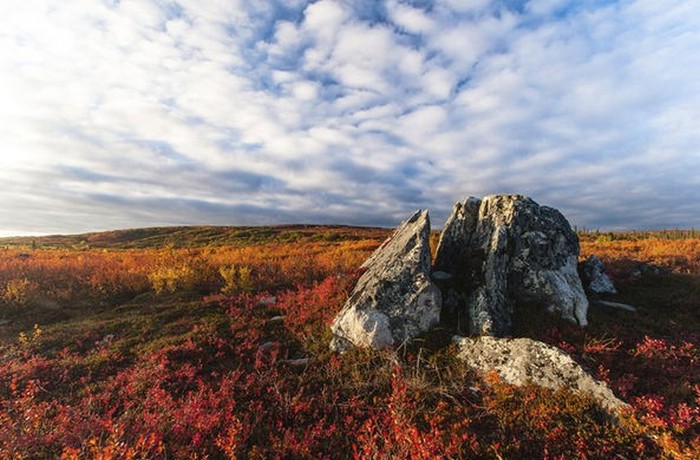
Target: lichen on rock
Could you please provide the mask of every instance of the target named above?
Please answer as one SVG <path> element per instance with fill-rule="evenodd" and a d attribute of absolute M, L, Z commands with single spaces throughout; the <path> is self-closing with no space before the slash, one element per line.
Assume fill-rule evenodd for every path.
<path fill-rule="evenodd" d="M 458 357 L 473 369 L 481 373 L 495 371 L 505 383 L 516 385 L 532 384 L 551 389 L 568 388 L 575 392 L 584 393 L 594 398 L 608 411 L 614 412 L 627 405 L 617 398 L 606 384 L 595 379 L 568 355 L 559 349 L 541 342 L 526 338 L 509 339 L 490 337 L 467 338 L 456 336 L 452 340 L 458 347 Z"/>
<path fill-rule="evenodd" d="M 490 195 L 481 200 L 470 198 L 456 205 L 444 228 L 436 256 L 436 268 L 453 274 L 462 284 L 449 288 L 458 291 L 465 300 L 461 308 L 464 316 L 469 318 L 469 333 L 502 336 L 508 335 L 512 331 L 514 312 L 519 304 L 535 305 L 549 312 L 555 312 L 565 319 L 585 327 L 588 304 L 577 270 L 579 247 L 578 238 L 563 215 L 554 208 L 539 205 L 530 198 L 520 195 Z M 455 298 L 452 292 L 448 292 L 449 298 Z"/>
<path fill-rule="evenodd" d="M 431 258 L 429 242 L 430 230 L 428 211 L 418 211 L 399 226 L 391 237 L 381 245 L 363 265 L 367 270 L 360 278 L 341 312 L 336 317 L 331 328 L 333 335 L 331 346 L 333 350 L 343 352 L 353 345 L 380 348 L 393 346 L 414 338 L 427 331 L 438 323 L 442 306 L 441 293 L 431 279 Z"/>

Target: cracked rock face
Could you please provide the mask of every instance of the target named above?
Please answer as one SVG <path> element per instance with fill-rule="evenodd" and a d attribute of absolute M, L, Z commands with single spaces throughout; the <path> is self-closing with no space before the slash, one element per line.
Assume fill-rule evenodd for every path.
<path fill-rule="evenodd" d="M 576 392 L 587 393 L 599 402 L 608 411 L 613 412 L 625 406 L 624 402 L 617 398 L 604 382 L 596 380 L 568 355 L 559 349 L 541 342 L 526 338 L 506 339 L 492 337 L 466 338 L 456 336 L 452 339 L 459 347 L 458 355 L 468 366 L 481 373 L 495 371 L 506 384 L 523 385 L 529 383 L 551 389 L 566 387 Z"/>
<path fill-rule="evenodd" d="M 391 237 L 381 245 L 363 265 L 367 270 L 360 278 L 344 307 L 334 320 L 331 328 L 333 336 L 330 346 L 335 351 L 344 352 L 352 346 L 383 348 L 400 344 L 425 332 L 438 323 L 442 306 L 441 292 L 431 280 L 430 227 L 428 211 L 418 211 L 399 226 Z"/>
<path fill-rule="evenodd" d="M 503 336 L 511 333 L 515 308 L 519 305 L 532 305 L 552 313 L 556 312 L 566 319 L 582 326 L 586 325 L 588 303 L 577 270 L 579 247 L 578 238 L 563 215 L 555 209 L 539 205 L 529 198 L 521 195 L 490 195 L 481 200 L 470 198 L 456 205 L 445 226 L 436 255 L 436 269 L 456 275 L 462 286 L 453 286 L 462 302 L 461 308 L 468 319 L 470 333 Z M 449 290 L 448 297 L 455 298 Z"/>

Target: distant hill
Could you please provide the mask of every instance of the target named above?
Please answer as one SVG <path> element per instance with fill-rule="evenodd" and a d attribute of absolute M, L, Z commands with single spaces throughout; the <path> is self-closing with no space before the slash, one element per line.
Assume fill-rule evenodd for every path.
<path fill-rule="evenodd" d="M 125 249 L 172 247 L 180 248 L 191 247 L 258 244 L 275 242 L 290 243 L 325 241 L 329 242 L 381 238 L 387 237 L 391 230 L 383 228 L 340 226 L 342 225 L 281 225 L 279 226 L 248 226 L 244 227 L 222 226 L 190 226 L 142 228 L 88 233 L 73 235 L 56 235 L 36 237 L 16 237 L 0 238 L 0 247 L 11 248 L 68 248 L 75 249 L 86 248 Z"/>

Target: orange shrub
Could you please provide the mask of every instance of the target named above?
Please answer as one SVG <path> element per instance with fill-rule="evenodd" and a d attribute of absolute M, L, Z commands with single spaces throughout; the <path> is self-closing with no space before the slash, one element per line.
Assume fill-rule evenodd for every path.
<path fill-rule="evenodd" d="M 593 253 L 605 261 L 618 260 L 632 260 L 661 266 L 679 273 L 687 273 L 700 274 L 700 239 L 677 239 L 673 240 L 656 238 L 650 238 L 634 241 L 626 240 L 594 241 L 582 240 L 581 245 L 581 256 L 586 258 Z"/>
<path fill-rule="evenodd" d="M 21 278 L 12 279 L 7 282 L 0 298 L 0 303 L 4 303 L 11 310 L 18 311 L 34 302 L 37 299 L 39 290 L 37 283 L 30 281 L 25 277 Z"/>
<path fill-rule="evenodd" d="M 346 241 L 318 241 L 294 244 L 284 243 L 268 243 L 245 246 L 204 247 L 199 249 L 85 250 L 44 249 L 23 252 L 19 250 L 0 250 L 0 302 L 6 309 L 23 307 L 40 297 L 62 305 L 79 302 L 94 301 L 113 303 L 121 302 L 149 290 L 159 293 L 190 292 L 207 293 L 223 291 L 228 294 L 251 291 L 272 290 L 290 288 L 298 284 L 310 285 L 325 278 L 328 273 L 341 274 L 354 270 L 379 244 L 373 240 Z"/>
<path fill-rule="evenodd" d="M 205 286 L 210 273 L 209 266 L 205 258 L 198 254 L 190 250 L 177 251 L 170 249 L 157 254 L 154 263 L 147 276 L 155 292 L 159 294 L 163 292 L 173 293 L 179 291 L 191 291 Z"/>

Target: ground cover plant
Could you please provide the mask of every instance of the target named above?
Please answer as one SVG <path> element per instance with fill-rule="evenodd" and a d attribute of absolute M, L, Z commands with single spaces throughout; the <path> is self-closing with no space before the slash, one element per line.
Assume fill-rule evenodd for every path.
<path fill-rule="evenodd" d="M 637 306 L 638 312 L 591 307 L 588 328 L 583 331 L 554 320 L 533 322 L 521 317 L 516 332 L 561 347 L 610 386 L 630 407 L 613 420 L 591 400 L 568 391 L 504 385 L 495 375 L 477 376 L 456 359 L 447 326 L 398 350 L 355 350 L 340 356 L 328 351 L 329 326 L 359 276 L 358 266 L 390 232 L 386 230 L 298 226 L 266 228 L 211 228 L 147 229 L 70 237 L 0 240 L 0 325 L 0 458 L 676 458 L 700 458 L 700 240 L 688 236 L 588 234 L 582 236 L 582 258 L 594 253 L 605 262 L 620 292 L 612 299 Z"/>

